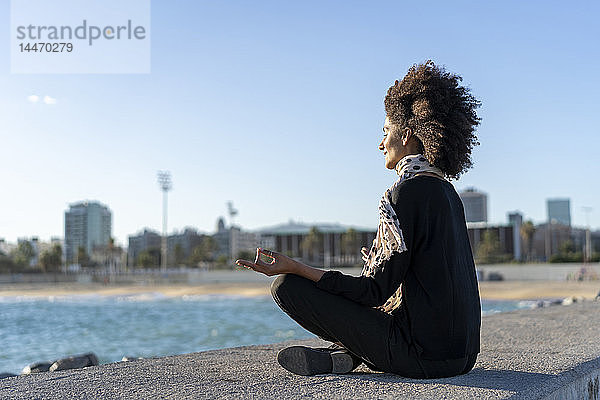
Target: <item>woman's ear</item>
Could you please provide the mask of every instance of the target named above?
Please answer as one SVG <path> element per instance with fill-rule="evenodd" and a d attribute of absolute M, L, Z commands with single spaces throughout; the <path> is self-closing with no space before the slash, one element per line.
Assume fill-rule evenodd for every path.
<path fill-rule="evenodd" d="M 413 135 L 412 131 L 409 127 L 405 128 L 402 131 L 401 137 L 402 145 L 406 147 Z"/>

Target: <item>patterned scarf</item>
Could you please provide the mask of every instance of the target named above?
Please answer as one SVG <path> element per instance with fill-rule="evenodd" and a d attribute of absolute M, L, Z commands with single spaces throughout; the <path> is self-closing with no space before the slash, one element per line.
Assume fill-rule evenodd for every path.
<path fill-rule="evenodd" d="M 443 179 L 444 175 L 442 171 L 436 167 L 432 166 L 422 154 L 404 156 L 395 166 L 395 169 L 400 178 L 383 194 L 379 204 L 379 221 L 377 233 L 367 257 L 363 257 L 364 265 L 361 275 L 366 276 L 372 276 L 378 270 L 382 268 L 386 261 L 390 259 L 394 251 L 400 253 L 407 250 L 406 246 L 397 216 L 391 204 L 391 193 L 404 181 L 412 178 L 418 173 L 427 172 L 435 174 Z M 376 307 L 383 311 L 390 313 L 400 305 L 401 301 L 402 285 L 396 291 L 386 302 L 383 306 Z"/>

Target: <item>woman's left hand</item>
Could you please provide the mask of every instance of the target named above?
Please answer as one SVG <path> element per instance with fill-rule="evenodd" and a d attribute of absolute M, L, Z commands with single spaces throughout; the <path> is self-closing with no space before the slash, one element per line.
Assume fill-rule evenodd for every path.
<path fill-rule="evenodd" d="M 256 253 L 256 257 L 254 262 L 240 259 L 236 260 L 236 264 L 266 275 L 270 276 L 287 273 L 292 273 L 293 260 L 286 256 L 277 252 L 260 248 L 257 248 Z M 260 259 L 261 253 L 272 259 L 270 263 L 266 263 Z"/>

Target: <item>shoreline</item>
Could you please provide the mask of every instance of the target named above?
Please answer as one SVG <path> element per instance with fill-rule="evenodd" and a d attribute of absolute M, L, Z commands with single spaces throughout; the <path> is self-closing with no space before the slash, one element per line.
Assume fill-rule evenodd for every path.
<path fill-rule="evenodd" d="M 170 284 L 136 285 L 130 284 L 118 285 L 65 283 L 55 284 L 6 284 L 0 285 L 0 297 L 38 297 L 88 295 L 111 296 L 144 294 L 149 293 L 158 293 L 168 297 L 177 297 L 189 295 L 212 295 L 263 296 L 270 295 L 270 280 L 260 282 L 214 282 L 194 285 L 186 284 Z M 480 298 L 488 300 L 542 300 L 572 297 L 582 297 L 589 300 L 594 299 L 600 290 L 600 281 L 484 281 L 479 283 L 480 291 Z"/>
<path fill-rule="evenodd" d="M 196 285 L 182 284 L 178 285 L 170 284 L 137 285 L 129 284 L 77 284 L 73 283 L 49 284 L 18 284 L 0 285 L 0 297 L 13 297 L 20 296 L 37 297 L 87 295 L 109 296 L 130 295 L 153 293 L 158 293 L 168 297 L 177 297 L 189 295 L 233 295 L 253 297 L 270 294 L 270 282 L 228 283 L 218 283 L 197 284 Z"/>

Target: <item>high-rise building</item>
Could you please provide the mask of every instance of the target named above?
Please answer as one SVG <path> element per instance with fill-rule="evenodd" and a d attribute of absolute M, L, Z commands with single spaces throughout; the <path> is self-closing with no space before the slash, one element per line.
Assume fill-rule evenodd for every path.
<path fill-rule="evenodd" d="M 488 218 L 487 213 L 487 194 L 480 192 L 473 188 L 467 188 L 466 190 L 461 192 L 459 195 L 463 203 L 465 214 L 466 222 L 487 222 Z"/>
<path fill-rule="evenodd" d="M 96 201 L 86 201 L 72 204 L 71 203 L 69 210 L 65 212 L 65 256 L 67 263 L 77 263 L 78 250 L 80 247 L 84 249 L 87 255 L 91 254 L 95 247 L 108 246 L 110 241 L 112 230 L 112 214 L 108 207 Z"/>
<path fill-rule="evenodd" d="M 560 224 L 562 225 L 571 226 L 570 199 L 566 198 L 567 199 L 547 199 L 547 207 L 548 223 L 553 224 Z"/>
<path fill-rule="evenodd" d="M 523 221 L 523 216 L 520 212 L 516 211 L 508 214 L 509 225 L 511 225 L 513 229 L 513 255 L 515 260 L 521 260 L 522 255 L 521 242 L 521 236 L 520 232 Z"/>

